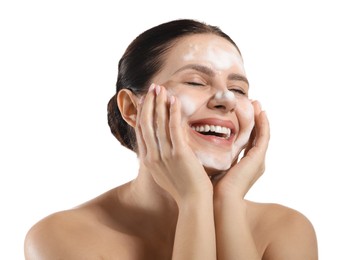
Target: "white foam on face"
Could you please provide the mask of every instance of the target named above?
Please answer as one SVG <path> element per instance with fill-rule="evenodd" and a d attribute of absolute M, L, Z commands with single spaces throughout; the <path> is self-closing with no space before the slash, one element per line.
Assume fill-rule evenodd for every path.
<path fill-rule="evenodd" d="M 233 145 L 231 150 L 226 153 L 220 153 L 220 156 L 214 153 L 210 153 L 205 151 L 195 151 L 195 153 L 203 165 L 205 167 L 218 170 L 219 171 L 224 171 L 229 170 L 234 160 L 236 160 L 247 144 L 249 140 L 252 130 L 254 126 L 254 110 L 251 102 L 247 99 L 241 101 L 242 102 L 240 106 L 237 106 L 236 111 L 241 122 L 242 126 L 239 130 L 239 134 L 236 140 Z M 218 94 L 218 96 L 223 96 L 223 94 Z"/>
<path fill-rule="evenodd" d="M 222 43 L 216 40 L 212 40 L 211 42 L 203 44 L 190 44 L 188 49 L 189 49 L 187 53 L 182 57 L 183 61 L 188 61 L 201 60 L 210 62 L 213 66 L 213 68 L 219 71 L 227 70 L 236 65 L 243 71 L 244 71 L 243 61 L 239 53 L 234 49 L 227 50 L 222 48 Z"/>
<path fill-rule="evenodd" d="M 195 54 L 198 50 L 199 49 L 198 45 L 194 44 L 189 44 L 189 46 L 188 46 L 190 51 L 184 55 L 182 59 L 185 61 L 189 61 L 194 59 L 195 55 Z"/>
<path fill-rule="evenodd" d="M 209 153 L 200 151 L 195 151 L 195 153 L 197 157 L 204 167 L 214 169 L 220 171 L 224 171 L 229 169 L 232 163 L 233 158 L 229 154 L 223 155 L 219 157 Z"/>
<path fill-rule="evenodd" d="M 223 99 L 224 98 L 228 100 L 234 100 L 235 98 L 235 94 L 233 92 L 229 91 L 225 91 L 223 95 Z"/>
<path fill-rule="evenodd" d="M 244 68 L 243 61 L 239 53 L 232 44 L 221 38 L 211 36 L 203 40 L 200 38 L 191 38 L 182 45 L 180 51 L 176 57 L 182 64 L 191 63 L 196 63 L 211 67 L 217 75 L 226 75 L 231 70 L 239 71 L 239 73 L 245 73 Z M 242 122 L 238 122 L 244 126 L 239 128 L 239 136 L 230 149 L 217 151 L 211 147 L 207 147 L 195 142 L 192 146 L 197 157 L 204 167 L 215 169 L 219 171 L 229 170 L 232 164 L 244 147 L 249 139 L 252 128 L 249 127 L 249 120 L 253 119 L 253 114 L 249 111 L 245 111 L 246 107 L 244 104 L 245 108 L 241 109 L 238 113 L 244 114 Z M 182 109 L 182 119 L 185 120 L 194 114 L 201 105 L 200 96 L 191 96 L 177 93 L 176 97 L 180 100 Z M 214 98 L 227 101 L 237 100 L 237 98 L 233 92 L 226 90 L 226 91 L 216 91 Z"/>
<path fill-rule="evenodd" d="M 217 99 L 221 99 L 223 96 L 223 92 L 221 91 L 217 91 L 214 98 Z"/>
<path fill-rule="evenodd" d="M 217 91 L 217 92 L 214 97 L 214 98 L 219 100 L 223 99 L 230 100 L 230 101 L 235 99 L 235 94 L 232 92 L 228 90 L 224 91 L 226 92 L 221 91 Z"/>
<path fill-rule="evenodd" d="M 245 129 L 240 129 L 239 134 L 239 136 L 233 145 L 232 154 L 233 158 L 237 157 L 246 145 L 248 143 L 252 130 L 254 126 L 254 111 L 253 107 L 251 103 L 248 103 L 245 107 L 242 103 L 242 107 L 238 106 L 237 109 L 238 111 L 240 108 L 240 111 L 236 113 L 240 113 L 242 117 L 246 118 L 247 121 L 248 119 L 248 124 Z M 249 102 L 248 99 L 247 102 Z"/>
<path fill-rule="evenodd" d="M 240 133 L 240 138 L 235 141 L 233 145 L 232 153 L 232 157 L 234 158 L 238 157 L 238 156 L 240 153 L 244 148 L 248 142 L 250 137 L 253 126 L 253 124 L 252 123 L 252 127 L 248 128 L 244 133 Z"/>
<path fill-rule="evenodd" d="M 220 70 L 226 70 L 238 62 L 238 54 L 234 55 L 233 53 L 224 51 L 225 50 L 220 49 L 215 45 L 211 46 L 209 46 L 209 47 L 206 54 L 206 59 L 211 61 L 215 68 L 215 69 Z"/>
<path fill-rule="evenodd" d="M 183 95 L 179 95 L 176 97 L 180 100 L 183 114 L 184 116 L 188 117 L 190 116 L 195 112 L 196 108 L 195 102 L 189 97 L 191 96 Z"/>
<path fill-rule="evenodd" d="M 195 150 L 197 151 L 194 151 L 197 157 L 204 167 L 220 170 L 226 170 L 230 168 L 233 159 L 230 152 L 221 156 L 217 156 L 217 154 L 213 154 L 208 152 Z M 176 97 L 180 100 L 182 107 L 183 119 L 188 117 L 192 115 L 196 110 L 196 103 L 194 102 L 190 96 L 180 94 Z"/>
<path fill-rule="evenodd" d="M 217 153 L 205 151 L 204 149 L 194 151 L 197 157 L 204 167 L 214 169 L 220 171 L 224 171 L 229 170 L 234 160 L 238 158 L 239 155 L 246 145 L 249 139 L 252 130 L 254 125 L 254 112 L 251 103 L 248 99 L 243 99 L 241 105 L 236 107 L 236 112 L 241 119 L 242 120 L 246 121 L 245 127 L 239 129 L 239 135 L 233 145 L 231 150 L 226 153 L 221 153 L 219 157 Z M 193 98 L 187 95 L 180 94 L 176 96 L 180 100 L 182 107 L 182 119 L 185 120 L 193 114 L 197 109 L 197 102 L 194 101 Z M 219 91 L 215 94 L 215 98 L 223 99 L 235 99 L 235 95 L 230 91 Z"/>

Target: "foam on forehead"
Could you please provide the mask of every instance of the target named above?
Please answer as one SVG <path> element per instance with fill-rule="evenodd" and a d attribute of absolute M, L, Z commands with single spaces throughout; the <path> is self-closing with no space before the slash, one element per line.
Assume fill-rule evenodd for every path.
<path fill-rule="evenodd" d="M 217 70 L 226 70 L 233 66 L 234 64 L 238 64 L 242 65 L 240 60 L 238 57 L 237 53 L 228 52 L 228 51 L 219 48 L 219 47 L 215 45 L 213 46 L 209 46 L 206 53 L 206 59 L 212 63 Z"/>
<path fill-rule="evenodd" d="M 243 72 L 244 70 L 243 61 L 241 56 L 237 50 L 233 46 L 229 46 L 226 40 L 213 38 L 206 41 L 188 42 L 185 50 L 181 56 L 182 60 L 187 62 L 192 61 L 197 61 L 208 62 L 214 69 L 218 71 L 222 71 L 227 70 L 234 66 L 238 66 Z"/>

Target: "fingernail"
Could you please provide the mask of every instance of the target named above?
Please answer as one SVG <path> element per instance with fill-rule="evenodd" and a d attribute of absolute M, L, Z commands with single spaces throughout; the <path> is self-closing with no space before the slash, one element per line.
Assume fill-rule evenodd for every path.
<path fill-rule="evenodd" d="M 148 91 L 148 92 L 152 92 L 150 91 L 154 90 L 155 86 L 155 85 L 156 84 L 152 83 L 149 88 Z"/>
<path fill-rule="evenodd" d="M 156 85 L 155 89 L 156 95 L 159 95 L 161 88 L 159 85 Z"/>
<path fill-rule="evenodd" d="M 142 104 L 144 100 L 144 96 L 141 96 L 138 102 L 140 104 Z"/>
<path fill-rule="evenodd" d="M 175 102 L 175 98 L 176 97 L 172 96 L 170 98 L 170 105 L 173 105 Z"/>

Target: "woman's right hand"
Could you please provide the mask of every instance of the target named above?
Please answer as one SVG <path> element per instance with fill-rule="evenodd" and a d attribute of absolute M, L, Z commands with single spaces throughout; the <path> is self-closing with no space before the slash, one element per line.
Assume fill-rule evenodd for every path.
<path fill-rule="evenodd" d="M 139 103 L 136 127 L 136 134 L 140 161 L 146 172 L 150 173 L 157 184 L 169 193 L 174 199 L 179 204 L 184 201 L 203 196 L 212 195 L 213 191 L 213 186 L 204 168 L 188 144 L 185 131 L 186 127 L 182 125 L 181 118 L 181 105 L 179 100 L 173 96 L 168 98 L 166 89 L 162 86 L 152 84 L 146 96 Z"/>

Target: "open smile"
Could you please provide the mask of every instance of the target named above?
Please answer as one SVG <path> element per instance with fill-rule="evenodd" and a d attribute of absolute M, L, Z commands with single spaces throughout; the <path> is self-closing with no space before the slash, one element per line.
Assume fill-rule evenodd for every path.
<path fill-rule="evenodd" d="M 229 139 L 231 135 L 231 129 L 229 128 L 224 127 L 220 126 L 210 125 L 204 124 L 206 125 L 196 126 L 191 126 L 192 129 L 201 134 L 206 135 L 213 135 L 222 138 Z"/>
<path fill-rule="evenodd" d="M 190 124 L 191 129 L 199 136 L 204 139 L 208 141 L 214 142 L 220 144 L 231 144 L 233 139 L 236 132 L 235 126 L 232 122 L 228 120 L 224 120 L 213 118 L 206 118 L 208 119 L 203 119 L 192 122 Z"/>

